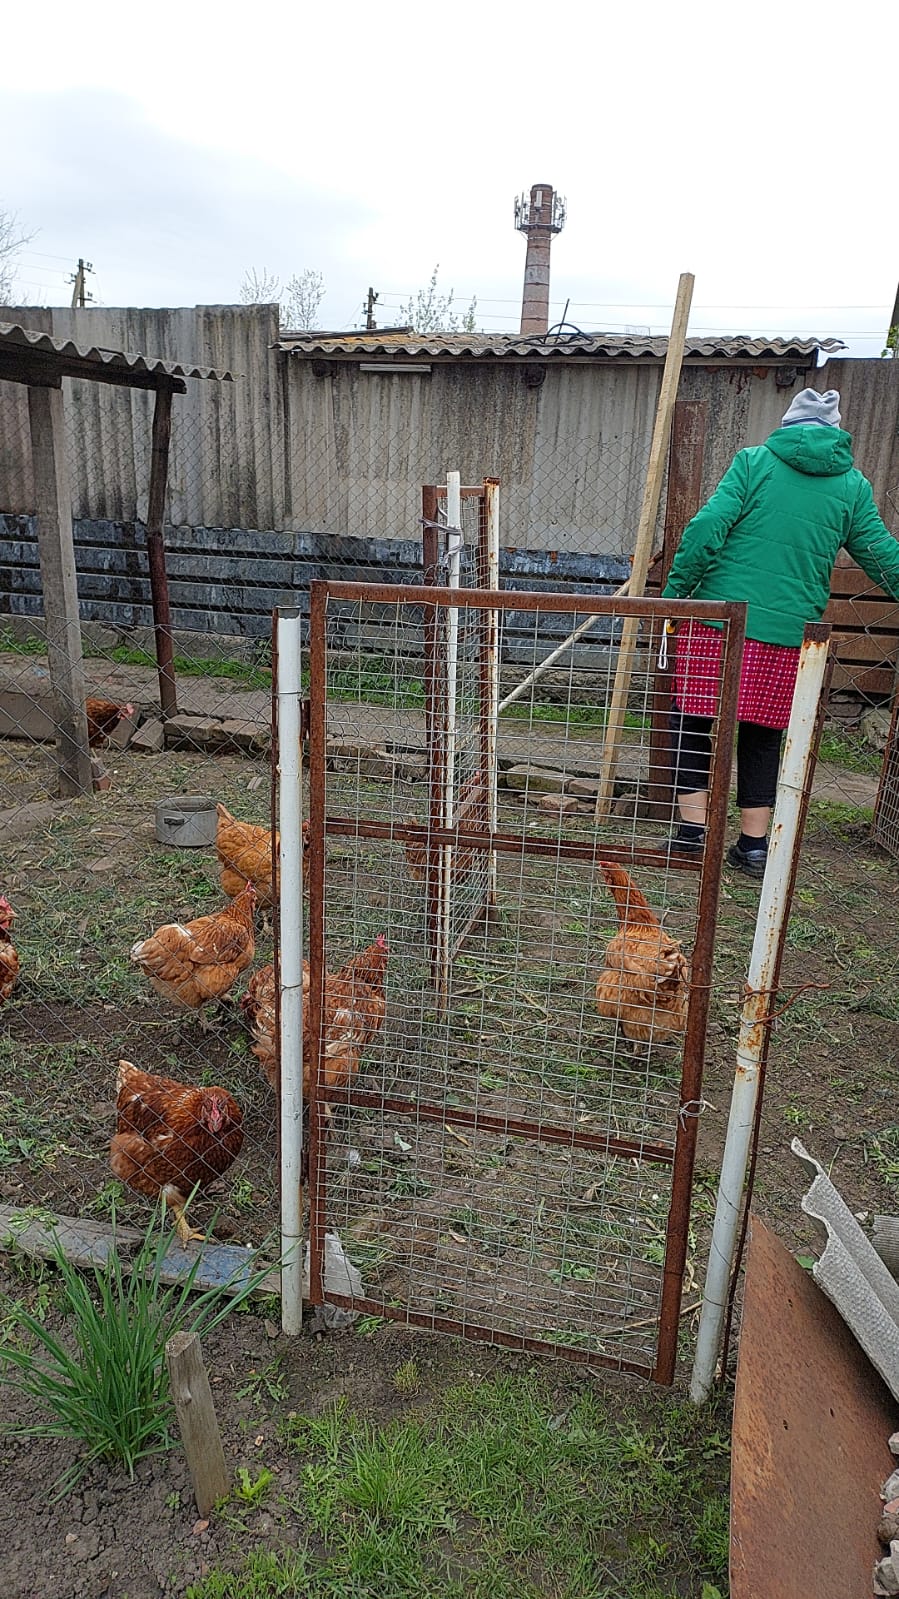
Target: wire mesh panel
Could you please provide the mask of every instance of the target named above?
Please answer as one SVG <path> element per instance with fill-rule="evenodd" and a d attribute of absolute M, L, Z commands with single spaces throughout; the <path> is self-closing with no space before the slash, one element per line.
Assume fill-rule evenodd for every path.
<path fill-rule="evenodd" d="M 894 703 L 885 749 L 879 787 L 875 804 L 872 832 L 873 839 L 895 857 L 899 859 L 899 696 Z"/>
<path fill-rule="evenodd" d="M 397 649 L 395 673 L 363 720 L 409 754 L 386 764 L 359 747 L 348 757 L 346 731 L 354 715 L 328 648 L 331 613 L 373 604 L 394 613 L 397 645 L 426 623 L 420 590 L 316 583 L 311 613 L 309 1041 L 311 1297 L 349 1303 L 322 1275 L 325 1230 L 335 1230 L 363 1278 L 355 1307 L 518 1346 L 545 1347 L 671 1380 L 688 1242 L 690 1187 L 742 630 L 741 607 L 604 601 L 596 623 L 611 639 L 625 614 L 641 618 L 641 643 L 613 812 L 597 826 L 592 818 L 615 649 L 587 674 L 568 663 L 566 692 L 535 679 L 525 700 L 499 720 L 497 829 L 463 819 L 449 828 L 405 820 L 424 811 L 429 785 L 424 718 L 411 693 L 419 656 Z M 706 862 L 669 855 L 644 811 L 651 762 L 652 660 L 666 617 L 684 623 L 691 615 L 722 625 L 721 668 L 710 682 L 711 810 Z M 497 855 L 497 902 L 453 953 L 444 1005 L 437 1002 L 429 959 L 428 904 L 418 867 L 423 852 L 449 846 L 461 857 Z M 532 641 L 530 666 L 540 661 L 543 612 L 552 606 L 573 629 L 585 617 L 559 595 L 496 595 L 432 588 L 424 610 L 458 608 L 460 635 L 491 607 Z"/>

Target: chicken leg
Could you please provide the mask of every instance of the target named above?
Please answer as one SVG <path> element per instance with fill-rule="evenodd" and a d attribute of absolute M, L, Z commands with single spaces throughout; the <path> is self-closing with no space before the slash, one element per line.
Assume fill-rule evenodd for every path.
<path fill-rule="evenodd" d="M 190 1227 L 185 1212 L 185 1206 L 181 1204 L 172 1204 L 170 1207 L 175 1218 L 175 1230 L 180 1243 L 184 1248 L 191 1241 L 203 1242 L 207 1241 L 207 1235 L 201 1231 Z"/>

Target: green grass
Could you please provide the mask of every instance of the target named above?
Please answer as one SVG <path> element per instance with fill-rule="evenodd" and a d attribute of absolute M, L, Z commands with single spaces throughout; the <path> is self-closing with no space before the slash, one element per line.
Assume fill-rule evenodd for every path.
<path fill-rule="evenodd" d="M 172 1407 L 164 1375 L 166 1342 L 180 1329 L 208 1333 L 257 1289 L 266 1271 L 254 1272 L 249 1280 L 220 1286 L 193 1297 L 194 1281 L 202 1259 L 199 1255 L 183 1280 L 167 1286 L 162 1279 L 163 1264 L 173 1238 L 164 1204 L 150 1225 L 133 1259 L 126 1263 L 113 1246 L 105 1264 L 84 1275 L 69 1262 L 60 1244 L 54 1251 L 65 1330 L 59 1337 L 21 1300 L 11 1308 L 0 1349 L 0 1385 L 23 1395 L 46 1420 L 31 1420 L 5 1429 L 15 1437 L 38 1437 L 65 1440 L 80 1445 L 78 1456 L 56 1481 L 57 1499 L 74 1487 L 92 1462 L 101 1459 L 119 1461 L 132 1477 L 137 1461 L 171 1447 Z"/>
<path fill-rule="evenodd" d="M 876 776 L 880 773 L 883 757 L 864 740 L 855 738 L 843 731 L 825 730 L 821 739 L 819 751 L 819 759 L 848 771 Z"/>
<path fill-rule="evenodd" d="M 215 1571 L 189 1590 L 186 1599 L 259 1599 L 301 1593 L 308 1599 L 467 1599 L 669 1599 L 724 1587 L 728 1553 L 727 1442 L 719 1417 L 678 1402 L 656 1412 L 650 1421 L 629 1416 L 626 1399 L 611 1404 L 588 1386 L 558 1394 L 543 1371 L 449 1389 L 433 1410 L 377 1429 L 340 1402 L 320 1416 L 289 1419 L 283 1432 L 300 1468 L 300 1492 L 291 1507 L 309 1539 L 278 1555 L 254 1552 L 233 1572 Z"/>
<path fill-rule="evenodd" d="M 271 671 L 266 667 L 223 659 L 176 656 L 174 660 L 175 671 L 178 676 L 228 680 L 243 689 L 267 689 L 271 687 Z M 157 663 L 154 655 L 147 651 L 123 645 L 108 649 L 92 646 L 84 639 L 82 652 L 86 658 L 102 658 L 114 663 L 149 668 L 155 672 Z M 46 642 L 36 634 L 20 640 L 7 628 L 0 628 L 0 650 L 24 656 L 42 656 L 46 654 Z"/>

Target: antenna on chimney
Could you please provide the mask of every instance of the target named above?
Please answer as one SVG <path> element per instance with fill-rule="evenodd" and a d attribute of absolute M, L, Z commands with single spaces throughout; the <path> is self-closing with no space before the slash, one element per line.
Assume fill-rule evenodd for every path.
<path fill-rule="evenodd" d="M 524 193 L 515 199 L 515 228 L 526 236 L 527 244 L 520 334 L 545 334 L 548 329 L 550 282 L 550 255 L 553 236 L 563 229 L 566 218 L 566 202 L 548 183 L 532 186 L 529 199 Z"/>

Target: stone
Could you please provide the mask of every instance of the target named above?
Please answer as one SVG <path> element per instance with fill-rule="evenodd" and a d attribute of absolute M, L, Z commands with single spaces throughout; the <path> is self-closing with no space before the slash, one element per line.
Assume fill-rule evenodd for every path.
<path fill-rule="evenodd" d="M 899 1595 L 899 1541 L 892 1541 L 890 1547 L 890 1555 L 875 1565 L 873 1575 L 873 1591 L 876 1596 L 890 1596 Z"/>
<path fill-rule="evenodd" d="M 892 1434 L 889 1440 L 889 1449 L 893 1455 L 899 1457 L 899 1431 Z"/>
<path fill-rule="evenodd" d="M 567 783 L 566 793 L 583 798 L 596 797 L 599 790 L 599 780 L 594 778 L 570 777 Z"/>
<path fill-rule="evenodd" d="M 191 715 L 179 715 L 169 719 L 165 724 L 165 745 L 166 749 L 206 751 L 216 746 L 219 741 L 218 731 L 221 725 L 218 719 Z"/>
<path fill-rule="evenodd" d="M 566 790 L 567 780 L 565 773 L 525 764 L 521 764 L 509 769 L 506 774 L 506 786 L 513 790 L 526 793 L 531 791 L 561 794 Z"/>
<path fill-rule="evenodd" d="M 543 794 L 539 801 L 539 808 L 561 816 L 566 814 L 578 812 L 579 807 L 578 801 L 572 797 L 568 797 L 563 794 Z"/>
<path fill-rule="evenodd" d="M 240 752 L 255 754 L 264 753 L 269 747 L 271 735 L 269 727 L 264 724 L 238 719 L 226 719 L 220 723 L 218 736 L 223 744 Z"/>
<path fill-rule="evenodd" d="M 865 711 L 860 720 L 860 731 L 866 743 L 876 750 L 881 752 L 885 749 L 890 731 L 891 715 L 889 709 L 873 707 Z"/>
<path fill-rule="evenodd" d="M 108 747 L 117 750 L 123 750 L 129 747 L 130 743 L 138 728 L 142 714 L 140 708 L 136 707 L 130 715 L 122 716 L 109 736 L 106 741 Z"/>
<path fill-rule="evenodd" d="M 883 1485 L 880 1492 L 880 1498 L 886 1502 L 891 1501 L 899 1497 L 899 1469 L 896 1469 L 889 1477 Z"/>
<path fill-rule="evenodd" d="M 889 1547 L 895 1540 L 899 1539 L 899 1506 L 892 1508 L 886 1506 L 877 1530 L 877 1535 L 881 1543 Z"/>
<path fill-rule="evenodd" d="M 0 737 L 27 740 L 31 742 L 56 742 L 56 726 L 51 696 L 33 696 L 27 693 L 4 689 L 0 695 Z"/>
<path fill-rule="evenodd" d="M 141 753 L 160 753 L 165 747 L 165 726 L 160 718 L 151 718 L 142 724 L 132 738 L 130 746 L 131 750 Z"/>

